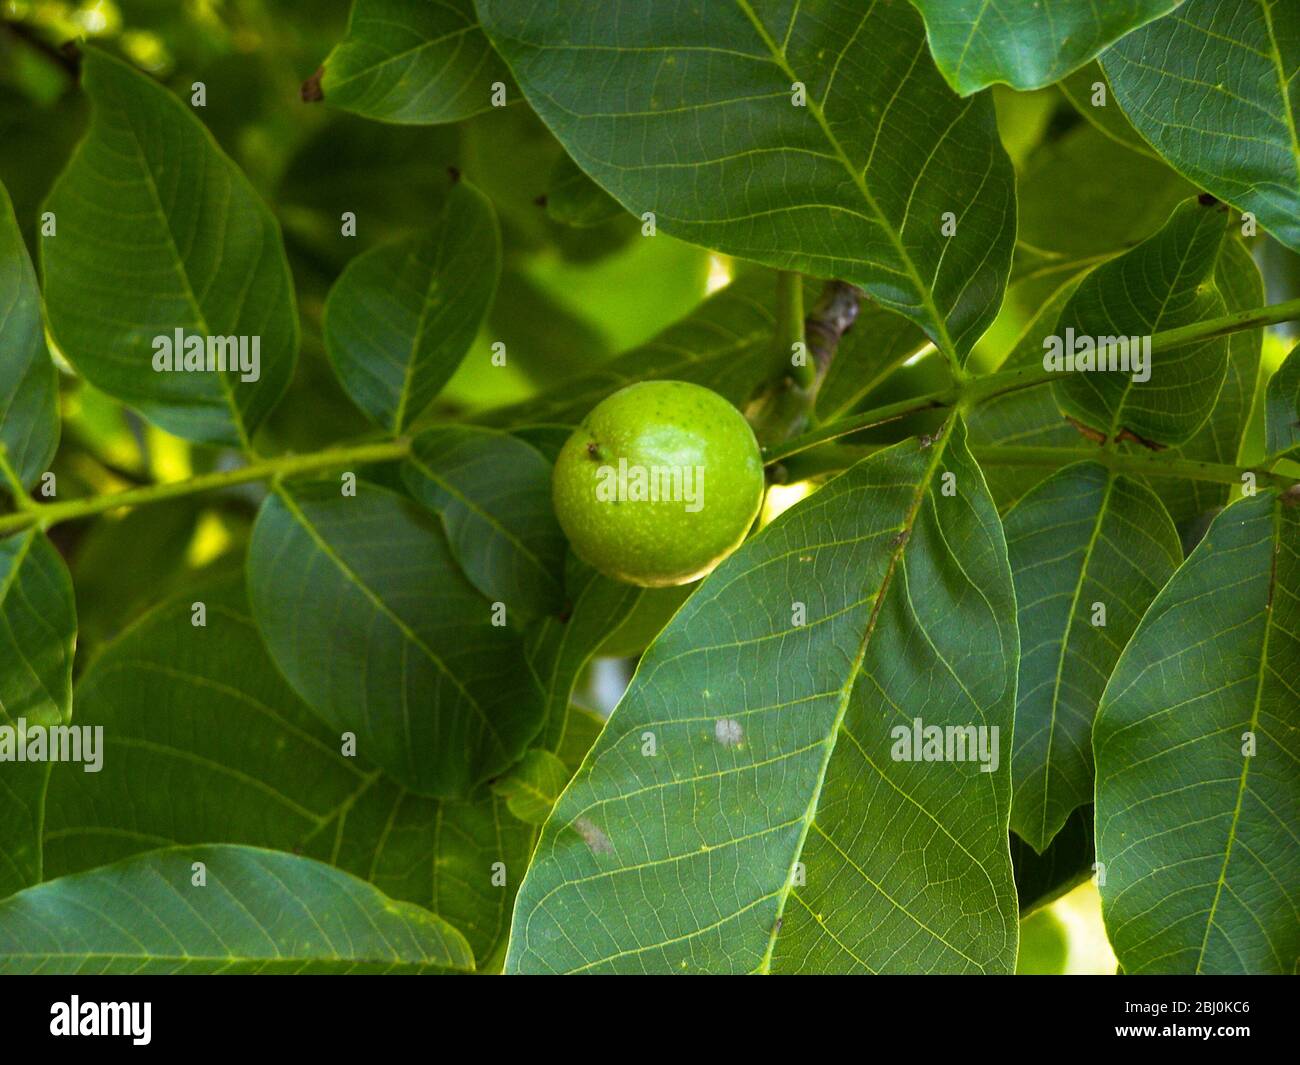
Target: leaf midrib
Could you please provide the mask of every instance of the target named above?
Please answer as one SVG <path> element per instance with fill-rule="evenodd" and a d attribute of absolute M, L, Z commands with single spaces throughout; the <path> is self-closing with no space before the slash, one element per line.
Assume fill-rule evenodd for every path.
<path fill-rule="evenodd" d="M 203 310 L 194 290 L 170 224 L 170 218 L 165 209 L 139 135 L 136 130 L 129 107 L 122 107 L 122 112 L 131 135 L 130 139 L 140 165 L 145 184 L 156 209 L 168 247 L 172 254 L 174 269 L 183 286 L 185 296 L 195 316 L 196 324 L 206 338 L 212 335 Z M 241 411 L 235 402 L 232 386 L 223 373 L 216 371 L 216 376 L 230 413 L 242 448 L 246 452 L 251 453 L 252 447 Z M 228 173 L 225 175 L 228 186 L 235 184 Z M 163 90 L 167 100 L 175 102 L 175 98 Z M 185 114 L 186 121 L 193 117 Z M 210 147 L 219 152 L 212 143 Z"/>
<path fill-rule="evenodd" d="M 1100 540 L 1100 532 L 1103 525 L 1118 476 L 1112 469 L 1107 475 L 1106 486 L 1088 542 L 1085 548 L 1075 588 L 1070 603 L 1070 609 L 1058 656 L 1057 668 L 1052 691 L 1051 711 L 1041 794 L 1041 812 L 1039 840 L 1043 849 L 1035 848 L 1039 854 L 1043 853 L 1049 841 L 1047 830 L 1047 813 L 1049 802 L 1049 784 L 1053 760 L 1052 756 L 1065 661 L 1077 614 L 1078 606 L 1093 554 Z"/>
<path fill-rule="evenodd" d="M 941 314 L 929 288 L 923 281 L 899 234 L 882 210 L 867 186 L 864 175 L 859 173 L 827 122 L 820 104 L 809 95 L 805 105 L 817 122 L 823 134 L 895 249 L 913 284 L 924 308 L 931 317 L 938 333 L 936 343 L 955 368 L 961 364 L 948 329 L 945 315 Z M 784 52 L 775 42 L 755 13 L 749 0 L 734 0 L 737 5 L 749 20 L 771 54 L 772 61 L 794 82 L 803 82 L 790 64 Z"/>
<path fill-rule="evenodd" d="M 769 972 L 787 901 L 793 891 L 794 869 L 801 857 L 814 820 L 831 759 L 885 599 L 897 566 L 910 542 L 914 525 L 928 492 L 929 487 L 956 426 L 951 418 L 932 446 L 930 460 L 918 482 L 913 498 L 898 534 L 899 541 L 892 554 L 877 591 L 863 636 L 840 694 L 835 716 L 824 744 L 826 748 L 809 803 L 802 819 L 803 823 L 786 875 L 778 892 L 777 910 L 767 947 L 755 972 L 765 974 Z"/>
<path fill-rule="evenodd" d="M 1277 560 L 1281 544 L 1281 500 L 1274 499 L 1268 592 L 1265 611 L 1265 627 L 1253 707 L 1247 731 L 1253 734 L 1257 733 L 1269 653 L 1269 646 L 1273 625 L 1273 605 L 1277 582 Z M 1215 916 L 1225 882 L 1229 863 L 1234 846 L 1252 757 L 1242 755 L 1242 766 L 1232 818 L 1224 851 L 1224 857 L 1216 884 L 1214 896 L 1205 920 L 1205 930 L 1194 973 L 1201 975 L 1211 930 L 1215 925 Z"/>

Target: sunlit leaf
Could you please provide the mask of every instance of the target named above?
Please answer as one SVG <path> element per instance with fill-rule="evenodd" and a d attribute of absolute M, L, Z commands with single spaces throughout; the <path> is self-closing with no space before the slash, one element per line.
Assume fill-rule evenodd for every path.
<path fill-rule="evenodd" d="M 559 757 L 546 750 L 534 749 L 527 752 L 522 760 L 507 773 L 492 784 L 494 794 L 505 796 L 510 813 L 528 825 L 541 825 L 547 818 L 557 798 L 570 778 L 570 771 Z"/>

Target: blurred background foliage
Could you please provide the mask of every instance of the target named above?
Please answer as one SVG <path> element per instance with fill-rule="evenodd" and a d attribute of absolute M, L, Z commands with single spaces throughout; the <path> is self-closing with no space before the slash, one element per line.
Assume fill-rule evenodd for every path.
<path fill-rule="evenodd" d="M 338 386 L 325 358 L 320 321 L 325 295 L 348 259 L 376 243 L 418 230 L 434 215 L 457 173 L 468 177 L 491 197 L 503 227 L 504 272 L 495 308 L 434 414 L 449 417 L 518 401 L 640 343 L 683 316 L 745 266 L 662 235 L 643 240 L 640 224 L 586 181 L 524 101 L 442 127 L 384 125 L 302 100 L 300 87 L 345 33 L 348 0 L 0 0 L 0 172 L 34 256 L 41 204 L 85 128 L 87 107 L 77 87 L 76 42 L 91 40 L 123 56 L 187 99 L 198 81 L 206 86 L 206 105 L 197 112 L 279 215 L 299 296 L 304 339 L 293 389 L 258 438 L 263 452 L 311 450 L 370 431 Z M 1019 175 L 1020 232 L 1009 298 L 972 358 L 979 371 L 999 366 L 1034 315 L 1073 277 L 1151 234 L 1191 187 L 1147 149 L 1116 107 L 1089 107 L 1089 94 L 1103 75 L 1094 63 L 1057 86 L 1029 93 L 995 89 L 1000 130 Z M 58 527 L 52 534 L 74 570 L 81 629 L 78 671 L 122 628 L 195 574 L 243 549 L 263 488 L 250 487 Z M 61 499 L 175 478 L 235 463 L 237 456 L 170 438 L 66 372 L 62 380 L 63 442 L 55 465 Z M 1095 888 L 1087 883 L 1025 919 L 1021 972 L 1114 972 L 1114 961 L 1102 932 Z M 607 713 L 625 685 L 633 658 L 671 614 L 672 602 L 592 665 L 578 700 Z M 947 385 L 946 370 L 929 348 L 920 348 L 880 384 L 854 400 L 862 410 Z M 1273 302 L 1300 294 L 1300 259 L 1263 235 L 1248 241 Z M 854 443 L 880 444 L 934 428 L 940 414 L 906 420 L 860 436 Z M 773 488 L 765 521 L 813 489 L 807 481 Z M 1289 344 L 1280 328 L 1264 339 L 1264 374 L 1278 366 Z M 1259 403 L 1242 461 L 1263 457 Z M 490 366 L 490 344 L 504 340 L 511 356 L 506 372 Z M 357 240 L 338 239 L 345 211 L 358 217 Z"/>

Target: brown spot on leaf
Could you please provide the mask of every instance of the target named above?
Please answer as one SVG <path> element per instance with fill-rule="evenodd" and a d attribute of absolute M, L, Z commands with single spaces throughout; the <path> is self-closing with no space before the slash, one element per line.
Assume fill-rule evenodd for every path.
<path fill-rule="evenodd" d="M 1106 439 L 1105 433 L 1084 424 L 1072 417 L 1067 416 L 1066 420 L 1082 435 L 1088 439 L 1099 444 L 1105 443 Z"/>

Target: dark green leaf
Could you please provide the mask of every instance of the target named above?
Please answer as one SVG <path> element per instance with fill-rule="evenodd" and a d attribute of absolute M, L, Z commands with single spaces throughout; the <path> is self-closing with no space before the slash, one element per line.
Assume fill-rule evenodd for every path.
<path fill-rule="evenodd" d="M 353 260 L 332 289 L 326 304 L 323 328 L 329 357 L 349 395 L 374 422 L 400 434 L 447 383 L 469 348 L 493 300 L 500 273 L 500 237 L 492 207 L 484 196 L 465 182 L 459 182 L 448 197 L 429 236 L 406 239 L 372 249 Z"/>
<path fill-rule="evenodd" d="M 1192 438 L 1172 451 L 1183 458 L 1233 465 L 1241 461 L 1259 375 L 1263 338 L 1260 330 L 1246 330 L 1229 335 L 1227 374 L 1209 417 Z M 1247 312 L 1266 303 L 1263 280 L 1250 252 L 1240 240 L 1227 240 L 1216 269 L 1215 282 L 1229 313 Z M 1152 479 L 1151 484 L 1167 507 L 1176 525 L 1184 530 L 1200 516 L 1227 503 L 1231 486 L 1207 481 L 1180 479 Z"/>
<path fill-rule="evenodd" d="M 1012 588 L 1000 523 L 957 422 L 927 449 L 910 440 L 866 459 L 766 527 L 707 578 L 644 657 L 626 696 L 547 822 L 516 907 L 507 970 L 611 972 L 896 971 L 1010 971 L 1014 964 L 1018 921 L 1006 833 L 1011 793 L 1007 763 L 988 774 L 974 761 L 929 762 L 894 760 L 900 730 L 910 735 L 913 724 L 991 726 L 1009 736 L 1014 706 L 1017 645 Z"/>
<path fill-rule="evenodd" d="M 1041 856 L 1028 844 L 1012 833 L 1010 841 L 1011 853 L 1021 917 L 1025 916 L 1049 904 L 1092 876 L 1095 853 L 1093 838 L 1093 807 L 1089 805 L 1075 810 Z"/>
<path fill-rule="evenodd" d="M 126 64 L 92 48 L 84 59 L 83 85 L 93 105 L 90 130 L 50 195 L 46 208 L 57 217 L 57 235 L 41 239 L 49 328 L 62 354 L 96 387 L 137 409 L 169 432 L 208 443 L 244 444 L 279 399 L 292 375 L 298 341 L 298 322 L 293 289 L 277 223 L 250 183 L 181 100 Z M 256 381 L 231 371 L 155 371 L 154 360 L 160 338 L 173 341 L 178 329 L 188 338 L 234 338 L 261 346 Z"/>
<path fill-rule="evenodd" d="M 402 474 L 412 496 L 441 516 L 453 554 L 473 585 L 488 598 L 531 615 L 557 613 L 564 603 L 562 580 L 567 543 L 556 519 L 551 501 L 551 464 L 533 446 L 514 436 L 482 428 L 457 426 L 430 429 L 414 440 Z"/>
<path fill-rule="evenodd" d="M 1300 346 L 1296 346 L 1289 354 L 1281 366 L 1269 380 L 1266 393 L 1266 454 L 1270 456 L 1285 455 L 1289 457 L 1300 457 Z"/>
<path fill-rule="evenodd" d="M 546 199 L 547 211 L 551 218 L 567 225 L 582 227 L 597 225 L 625 214 L 622 206 L 581 170 L 568 154 L 564 154 L 557 161 L 551 173 Z"/>
<path fill-rule="evenodd" d="M 79 651 L 93 656 L 104 642 L 114 637 L 145 610 L 167 596 L 187 572 L 187 556 L 198 527 L 203 507 L 199 500 L 193 497 L 104 517 L 93 523 L 79 543 L 71 568 L 77 603 Z"/>
<path fill-rule="evenodd" d="M 17 762 L 18 746 L 25 746 L 30 732 L 67 724 L 71 716 L 71 676 L 76 629 L 72 584 L 65 565 L 43 532 L 31 531 L 0 541 L 0 664 L 0 784 L 0 898 L 42 879 L 41 830 L 50 762 Z"/>
<path fill-rule="evenodd" d="M 1300 57 L 1300 6 L 1268 0 L 1187 0 L 1177 11 L 1129 35 L 1106 52 L 1102 61 L 1116 96 L 1134 127 L 1189 179 L 1242 210 L 1254 212 L 1260 224 L 1291 249 L 1300 251 L 1300 143 L 1296 133 L 1300 86 L 1294 74 Z"/>
<path fill-rule="evenodd" d="M 27 488 L 46 470 L 58 445 L 57 373 L 46 349 L 41 314 L 40 295 L 35 274 L 4 186 L 0 185 L 0 382 L 0 446 L 21 483 Z"/>
<path fill-rule="evenodd" d="M 1094 60 L 1060 81 L 1057 86 L 1079 112 L 1100 131 L 1127 148 L 1156 159 L 1161 158 L 1131 125 L 1115 97 L 1100 62 Z M 1104 95 L 1098 95 L 1099 87 L 1104 90 Z M 1119 197 L 1112 197 L 1113 203 Z"/>
<path fill-rule="evenodd" d="M 1107 688 L 1095 725 L 1097 852 L 1105 874 L 1101 887 L 1104 921 L 1117 956 L 1126 973 L 1293 973 L 1300 950 L 1300 922 L 1296 918 L 1296 886 L 1300 881 L 1300 773 L 1300 542 L 1300 509 L 1272 492 L 1262 492 L 1228 507 L 1150 608 L 1121 657 Z"/>
<path fill-rule="evenodd" d="M 354 0 L 347 35 L 325 60 L 320 86 L 328 103 L 368 117 L 390 122 L 427 124 L 453 122 L 490 109 L 494 83 L 509 84 L 509 76 L 478 25 L 471 0 Z"/>
<path fill-rule="evenodd" d="M 642 589 L 639 599 L 627 614 L 605 637 L 596 651 L 597 655 L 608 657 L 635 657 L 640 655 L 658 635 L 674 614 L 694 591 L 695 584 L 665 588 Z"/>
<path fill-rule="evenodd" d="M 532 845 L 532 831 L 507 814 L 504 801 L 487 796 L 464 802 L 439 802 L 413 794 L 375 770 L 369 760 L 343 755 L 341 739 L 294 694 L 268 657 L 247 606 L 241 573 L 210 580 L 158 606 L 103 652 L 77 683 L 77 723 L 103 729 L 105 753 L 101 771 L 87 774 L 79 764 L 54 766 L 45 818 L 46 876 L 62 876 L 113 862 L 151 848 L 217 840 L 306 854 L 371 882 L 390 897 L 426 906 L 464 932 L 483 970 L 503 949 L 511 906 Z M 192 603 L 205 604 L 206 626 L 192 625 Z M 494 883 L 495 863 L 502 863 L 505 885 Z"/>
<path fill-rule="evenodd" d="M 1020 223 L 1018 237 L 1020 244 L 1038 251 L 1081 259 L 1102 254 L 1112 254 L 1130 247 L 1159 229 L 1180 203 L 1197 191 L 1160 160 L 1134 152 L 1085 124 L 1035 151 L 1019 184 Z M 1141 189 L 1141 195 L 1117 195 L 1116 189 Z M 1099 181 L 1097 174 L 1107 174 L 1107 180 Z"/>
<path fill-rule="evenodd" d="M 587 565 L 572 559 L 566 581 L 566 590 L 570 604 L 564 616 L 544 618 L 530 630 L 527 640 L 527 657 L 543 692 L 546 709 L 545 725 L 538 739 L 538 745 L 556 753 L 563 747 L 572 713 L 570 703 L 574 686 L 580 673 L 602 644 L 640 604 L 654 597 L 658 591 L 634 586 L 605 577 Z"/>
<path fill-rule="evenodd" d="M 884 305 L 908 316 L 952 356 L 964 355 L 995 316 L 1005 285 L 1015 231 L 1014 174 L 999 141 L 990 98 L 958 99 L 928 60 L 923 23 L 905 3 L 810 8 L 773 0 L 736 0 L 690 11 L 664 4 L 630 6 L 595 0 L 555 0 L 527 5 L 501 0 L 477 0 L 480 19 L 531 103 L 581 168 L 635 214 L 654 213 L 659 227 L 686 240 L 773 266 L 860 284 Z M 942 231 L 949 211 L 957 227 L 952 237 Z"/>
<path fill-rule="evenodd" d="M 459 571 L 436 519 L 397 494 L 362 482 L 355 498 L 342 496 L 338 487 L 324 482 L 281 488 L 265 502 L 254 530 L 248 565 L 250 602 L 271 655 L 297 692 L 330 726 L 356 734 L 358 752 L 418 793 L 445 798 L 465 797 L 472 788 L 516 762 L 542 724 L 542 700 L 522 657 L 522 642 L 510 628 L 493 624 L 492 609 Z"/>
<path fill-rule="evenodd" d="M 473 969 L 473 958 L 463 937 L 451 925 L 415 905 L 390 900 L 375 888 L 329 866 L 302 857 L 242 846 L 213 845 L 152 851 L 114 865 L 36 885 L 0 903 L 0 972 L 84 974 L 263 974 L 424 972 Z M 206 884 L 194 886 L 193 862 L 205 865 Z"/>
<path fill-rule="evenodd" d="M 492 792 L 506 798 L 510 813 L 526 824 L 538 826 L 544 823 L 560 793 L 570 778 L 570 770 L 560 758 L 546 750 L 531 749 L 520 762 L 492 784 Z"/>
<path fill-rule="evenodd" d="M 738 280 L 706 300 L 691 315 L 669 327 L 652 340 L 582 375 L 563 382 L 533 400 L 487 413 L 484 420 L 492 424 L 548 423 L 576 425 L 603 397 L 634 381 L 653 379 L 679 379 L 707 386 L 739 404 L 748 398 L 756 385 L 770 376 L 782 358 L 773 349 L 772 276 L 765 271 Z"/>
<path fill-rule="evenodd" d="M 938 65 L 954 89 L 965 96 L 998 82 L 1023 90 L 1040 88 L 1060 79 L 1135 28 L 1172 10 L 1181 0 L 1108 0 L 1100 4 L 1092 0 L 1041 0 L 1032 4 L 1019 0 L 911 0 L 925 17 L 930 46 Z"/>
<path fill-rule="evenodd" d="M 971 447 L 1001 445 L 1075 447 L 1080 443 L 1080 435 L 1063 417 L 1050 387 L 1042 386 L 1008 393 L 982 403 L 970 412 L 968 419 Z M 1000 369 L 1006 371 L 1042 367 L 1044 339 L 1055 332 L 1058 317 L 1082 281 L 1081 275 L 1070 276 L 1047 300 L 1025 329 Z M 1045 478 L 1051 471 L 1041 467 L 1020 467 L 989 464 L 984 471 L 991 492 L 1000 509 L 1004 510 Z"/>
<path fill-rule="evenodd" d="M 1013 795 L 1011 828 L 1042 854 L 1074 810 L 1090 802 L 1093 794 L 1091 735 L 1097 705 L 1116 660 L 1154 596 L 1183 561 L 1179 536 L 1158 497 L 1141 483 L 1109 473 L 1098 463 L 1078 463 L 1058 471 L 1019 500 L 1005 516 L 1006 539 L 1016 591 L 1021 647 L 1012 770 Z"/>
<path fill-rule="evenodd" d="M 1178 207 L 1162 229 L 1133 250 L 1099 266 L 1083 281 L 1060 316 L 1056 332 L 1064 343 L 1070 331 L 1099 345 L 1103 338 L 1128 337 L 1130 349 L 1154 333 L 1226 314 L 1225 302 L 1213 281 L 1229 218 L 1221 208 L 1191 200 Z M 1188 440 L 1210 416 L 1226 374 L 1227 342 L 1223 336 L 1152 354 L 1148 368 L 1151 379 L 1139 383 L 1132 367 L 1065 373 L 1054 389 L 1064 412 L 1115 439 L 1125 430 L 1154 443 L 1179 444 Z"/>

